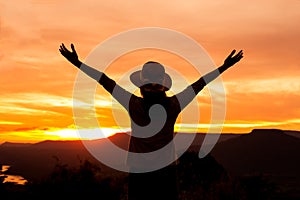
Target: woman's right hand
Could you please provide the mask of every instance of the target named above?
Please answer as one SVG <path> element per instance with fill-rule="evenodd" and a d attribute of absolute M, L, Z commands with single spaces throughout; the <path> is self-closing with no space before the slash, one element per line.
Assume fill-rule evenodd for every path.
<path fill-rule="evenodd" d="M 73 44 L 71 44 L 71 47 L 72 51 L 70 51 L 66 48 L 64 44 L 62 43 L 60 46 L 59 50 L 62 55 L 70 62 L 74 65 L 78 67 L 81 65 L 81 62 L 79 61 L 77 53 Z"/>

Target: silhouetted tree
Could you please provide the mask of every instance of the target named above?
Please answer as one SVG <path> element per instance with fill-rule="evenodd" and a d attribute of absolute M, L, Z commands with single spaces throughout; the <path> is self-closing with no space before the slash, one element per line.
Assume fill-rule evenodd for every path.
<path fill-rule="evenodd" d="M 33 186 L 33 197 L 38 199 L 44 196 L 53 198 L 57 197 L 74 198 L 90 198 L 99 197 L 99 199 L 113 199 L 120 200 L 120 196 L 122 195 L 123 187 L 124 184 L 121 184 L 124 180 L 118 180 L 120 184 L 115 184 L 114 181 L 117 181 L 112 177 L 106 177 L 102 174 L 99 166 L 90 162 L 87 159 L 80 164 L 79 168 L 70 168 L 66 165 L 61 164 L 57 163 L 53 171 L 48 178 Z"/>
<path fill-rule="evenodd" d="M 276 196 L 279 196 L 278 192 L 278 188 L 276 184 L 275 183 L 270 181 L 267 177 L 262 174 L 257 174 L 259 175 L 251 175 L 240 177 L 240 183 L 242 187 L 246 194 L 248 200 L 271 200 L 276 199 Z"/>

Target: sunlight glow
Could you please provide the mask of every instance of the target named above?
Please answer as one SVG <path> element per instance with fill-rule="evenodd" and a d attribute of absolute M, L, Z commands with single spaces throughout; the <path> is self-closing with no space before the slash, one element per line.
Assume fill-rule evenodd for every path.
<path fill-rule="evenodd" d="M 86 140 L 86 139 L 90 140 L 97 139 L 105 138 L 113 135 L 118 132 L 120 132 L 120 130 L 115 128 L 93 128 L 89 129 L 77 129 L 79 130 L 73 129 L 65 129 L 53 131 L 46 131 L 45 134 L 55 136 L 57 136 L 63 139 L 81 139 Z M 129 131 L 125 129 L 121 131 Z"/>
<path fill-rule="evenodd" d="M 255 128 L 264 128 L 281 126 L 290 124 L 291 123 L 299 124 L 300 123 L 300 119 L 292 119 L 288 120 L 279 122 L 265 121 L 253 121 L 249 122 L 245 121 L 229 121 L 223 124 L 209 124 L 205 123 L 199 124 L 175 124 L 175 131 L 178 132 L 194 133 L 203 132 L 207 133 L 209 129 L 218 127 L 223 129 L 222 133 L 236 133 L 241 132 L 245 133 Z"/>

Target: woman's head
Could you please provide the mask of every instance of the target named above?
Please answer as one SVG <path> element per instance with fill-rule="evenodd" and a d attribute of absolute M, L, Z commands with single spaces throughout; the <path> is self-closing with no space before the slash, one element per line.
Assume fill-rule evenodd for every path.
<path fill-rule="evenodd" d="M 157 62 L 152 61 L 148 61 L 150 62 L 147 62 L 143 65 L 142 70 L 137 71 L 131 74 L 130 78 L 133 83 L 138 87 L 140 88 L 142 93 L 147 92 L 153 93 L 164 92 L 170 89 L 171 85 L 172 85 L 172 81 L 170 77 L 166 72 L 165 74 L 165 70 L 164 66 Z"/>

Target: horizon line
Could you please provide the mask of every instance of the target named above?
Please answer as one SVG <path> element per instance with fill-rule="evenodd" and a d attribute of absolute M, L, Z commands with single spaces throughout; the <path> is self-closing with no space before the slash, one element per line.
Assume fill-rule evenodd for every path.
<path fill-rule="evenodd" d="M 0 146 L 7 143 L 12 144 L 37 144 L 43 142 L 48 142 L 46 141 L 53 142 L 68 142 L 87 141 L 94 141 L 98 140 L 107 139 L 114 136 L 118 134 L 126 134 L 131 132 L 129 131 L 125 131 L 123 132 L 116 132 L 113 134 L 106 137 L 90 139 L 84 138 L 72 138 L 66 139 L 62 138 L 56 139 L 50 139 L 31 141 L 31 143 L 28 139 L 28 142 L 22 141 L 24 142 L 17 142 L 5 141 L 1 143 L 0 142 Z M 236 132 L 238 133 L 231 132 L 211 133 L 199 132 L 195 133 L 185 132 L 173 132 L 176 134 L 211 134 L 230 135 L 245 135 L 250 134 L 255 130 L 267 131 L 266 130 L 289 132 L 287 131 L 295 132 L 299 132 L 300 135 L 300 130 L 281 129 L 277 128 L 255 128 L 248 132 Z"/>

